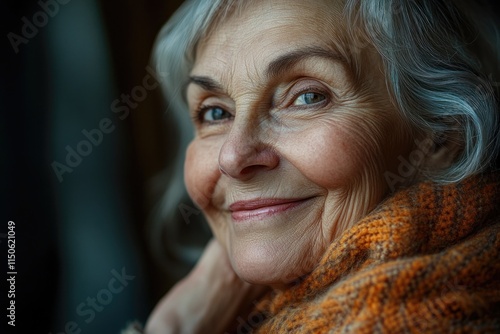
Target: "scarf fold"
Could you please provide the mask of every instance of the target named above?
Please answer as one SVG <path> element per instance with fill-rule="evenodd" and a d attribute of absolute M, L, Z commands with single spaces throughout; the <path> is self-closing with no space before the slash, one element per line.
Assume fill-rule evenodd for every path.
<path fill-rule="evenodd" d="M 430 182 L 422 183 L 396 193 L 347 231 L 329 247 L 316 269 L 305 278 L 292 284 L 288 289 L 274 292 L 261 301 L 256 309 L 266 314 L 266 320 L 255 332 L 260 333 L 473 333 L 500 333 L 500 174 L 496 173 L 469 178 L 457 184 L 439 185 Z"/>

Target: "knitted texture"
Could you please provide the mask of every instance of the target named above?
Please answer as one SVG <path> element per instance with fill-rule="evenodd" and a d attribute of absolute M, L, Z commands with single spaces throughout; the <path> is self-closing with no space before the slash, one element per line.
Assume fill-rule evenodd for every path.
<path fill-rule="evenodd" d="M 309 275 L 284 290 L 272 292 L 256 308 L 268 317 L 255 333 L 355 333 L 359 334 L 386 333 L 500 333 L 500 175 L 492 174 L 487 176 L 474 177 L 457 184 L 440 186 L 429 182 L 420 184 L 395 194 L 351 228 L 329 247 L 317 268 Z"/>

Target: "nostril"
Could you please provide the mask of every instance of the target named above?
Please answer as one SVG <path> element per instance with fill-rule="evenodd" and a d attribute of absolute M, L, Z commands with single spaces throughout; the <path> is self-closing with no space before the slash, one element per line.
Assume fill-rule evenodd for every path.
<path fill-rule="evenodd" d="M 240 174 L 243 176 L 251 175 L 251 174 L 260 171 L 258 170 L 263 170 L 270 169 L 266 167 L 268 166 L 262 165 L 253 165 L 243 168 L 240 172 Z"/>

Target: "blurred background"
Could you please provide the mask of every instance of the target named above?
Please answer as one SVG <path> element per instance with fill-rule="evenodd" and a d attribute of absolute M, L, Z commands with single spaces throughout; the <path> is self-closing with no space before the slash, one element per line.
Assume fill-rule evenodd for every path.
<path fill-rule="evenodd" d="M 118 333 L 130 321 L 136 319 L 143 323 L 158 300 L 189 267 L 171 268 L 151 251 L 151 236 L 148 230 L 153 210 L 163 190 L 168 167 L 174 158 L 178 131 L 171 121 L 157 81 L 149 64 L 154 40 L 161 27 L 182 1 L 178 0 L 107 1 L 91 0 L 26 0 L 15 2 L 2 2 L 0 13 L 3 31 L 0 82 L 1 184 L 0 216 L 1 220 L 0 240 L 3 286 L 7 277 L 7 222 L 15 222 L 16 244 L 16 328 L 8 326 L 2 313 L 2 333 Z M 7 290 L 2 287 L 3 311 L 8 307 Z"/>

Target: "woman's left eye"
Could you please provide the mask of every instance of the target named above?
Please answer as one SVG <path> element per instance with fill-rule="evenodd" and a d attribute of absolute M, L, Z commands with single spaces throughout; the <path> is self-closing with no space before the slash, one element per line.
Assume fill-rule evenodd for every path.
<path fill-rule="evenodd" d="M 301 94 L 299 97 L 297 97 L 293 103 L 293 105 L 297 106 L 304 105 L 309 105 L 318 103 L 324 101 L 326 98 L 326 96 L 322 94 L 314 92 L 309 92 Z"/>

